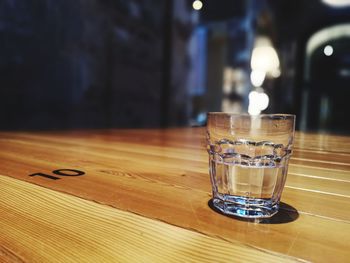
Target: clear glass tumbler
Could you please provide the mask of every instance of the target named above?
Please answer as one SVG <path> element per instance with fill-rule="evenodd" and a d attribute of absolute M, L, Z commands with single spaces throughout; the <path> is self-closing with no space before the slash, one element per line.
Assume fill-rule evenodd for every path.
<path fill-rule="evenodd" d="M 281 196 L 286 180 L 288 164 L 292 151 L 295 127 L 295 115 L 281 114 L 268 114 L 255 116 L 213 112 L 208 114 L 207 131 L 207 148 L 209 155 L 209 169 L 212 186 L 213 198 L 213 205 L 223 213 L 248 218 L 268 218 L 277 213 Z"/>

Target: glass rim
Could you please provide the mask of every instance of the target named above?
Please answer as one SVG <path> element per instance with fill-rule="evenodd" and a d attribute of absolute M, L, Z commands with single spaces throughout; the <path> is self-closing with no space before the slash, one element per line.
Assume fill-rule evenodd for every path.
<path fill-rule="evenodd" d="M 291 118 L 296 118 L 296 115 L 294 114 L 285 114 L 281 113 L 267 114 L 251 115 L 244 113 L 240 114 L 240 113 L 220 112 L 207 112 L 207 115 L 224 115 L 238 117 L 257 117 L 274 118 L 278 117 Z"/>

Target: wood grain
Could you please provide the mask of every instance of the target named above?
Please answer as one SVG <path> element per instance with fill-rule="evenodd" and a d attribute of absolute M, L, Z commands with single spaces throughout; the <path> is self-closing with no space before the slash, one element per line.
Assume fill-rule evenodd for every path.
<path fill-rule="evenodd" d="M 282 255 L 271 254 L 254 248 L 208 236 L 133 214 L 57 192 L 7 177 L 0 176 L 0 183 L 1 187 L 0 196 L 1 203 L 0 212 L 2 216 L 0 222 L 0 262 L 229 262 L 233 261 L 238 262 L 248 261 L 253 262 L 295 262 L 295 259 Z"/>
<path fill-rule="evenodd" d="M 346 209 L 350 204 L 350 172 L 349 168 L 350 156 L 350 137 L 325 135 L 297 134 L 296 145 L 282 201 L 293 207 L 285 207 L 279 216 L 282 221 L 292 217 L 297 220 L 278 224 L 253 224 L 223 216 L 211 210 L 208 206 L 210 195 L 210 183 L 208 173 L 207 154 L 205 150 L 205 131 L 199 128 L 193 129 L 148 130 L 112 130 L 49 132 L 4 132 L 0 133 L 0 174 L 13 177 L 86 199 L 136 213 L 149 218 L 156 219 L 184 228 L 193 229 L 212 237 L 217 236 L 231 242 L 237 242 L 275 253 L 279 253 L 305 260 L 325 262 L 337 259 L 341 261 L 350 257 L 346 244 L 350 243 L 350 209 Z M 47 173 L 60 168 L 71 168 L 86 171 L 86 176 L 66 178 L 54 181 L 39 177 L 28 177 L 30 173 L 41 172 Z"/>

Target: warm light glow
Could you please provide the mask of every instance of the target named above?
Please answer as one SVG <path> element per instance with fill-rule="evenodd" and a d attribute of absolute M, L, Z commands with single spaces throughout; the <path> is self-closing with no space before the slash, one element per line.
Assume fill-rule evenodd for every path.
<path fill-rule="evenodd" d="M 350 6 L 350 0 L 322 0 L 322 2 L 330 6 L 335 7 L 343 7 Z"/>
<path fill-rule="evenodd" d="M 324 47 L 324 51 L 323 49 L 325 55 L 327 56 L 331 56 L 333 53 L 333 47 L 330 45 L 328 45 Z"/>
<path fill-rule="evenodd" d="M 252 85 L 256 87 L 261 87 L 265 79 L 266 73 L 264 71 L 256 70 L 252 70 L 250 77 L 251 81 Z"/>
<path fill-rule="evenodd" d="M 263 92 L 260 93 L 256 91 L 253 91 L 249 93 L 249 100 L 248 113 L 251 115 L 258 115 L 260 114 L 262 110 L 264 110 L 268 107 L 269 103 L 269 98 L 267 94 Z"/>
<path fill-rule="evenodd" d="M 192 5 L 192 6 L 194 10 L 199 10 L 203 7 L 203 3 L 199 0 L 195 0 Z"/>
<path fill-rule="evenodd" d="M 280 69 L 278 69 L 274 70 L 272 73 L 271 71 L 271 75 L 273 78 L 277 78 L 280 77 L 281 73 Z"/>
<path fill-rule="evenodd" d="M 253 71 L 265 72 L 266 76 L 271 77 L 279 76 L 280 72 L 280 62 L 276 51 L 273 47 L 270 39 L 265 37 L 258 37 L 255 42 L 255 46 L 252 53 L 251 62 L 251 67 Z"/>
<path fill-rule="evenodd" d="M 267 47 L 257 47 L 253 49 L 252 57 L 251 62 L 251 66 L 253 70 L 258 70 L 267 72 L 271 72 L 275 70 L 275 69 L 279 67 L 279 60 L 276 52 L 274 48 L 273 47 L 269 47 L 265 46 Z"/>

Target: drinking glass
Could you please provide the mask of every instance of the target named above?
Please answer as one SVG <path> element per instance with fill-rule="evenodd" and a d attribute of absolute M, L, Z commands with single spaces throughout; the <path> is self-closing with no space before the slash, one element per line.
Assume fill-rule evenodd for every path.
<path fill-rule="evenodd" d="M 288 167 L 288 162 L 292 153 L 295 127 L 295 115 L 285 114 L 267 114 L 254 116 L 237 114 L 209 112 L 207 126 L 207 148 L 209 155 L 209 169 L 212 187 L 213 206 L 225 214 L 248 218 L 269 218 L 278 212 L 281 195 L 285 184 Z"/>

